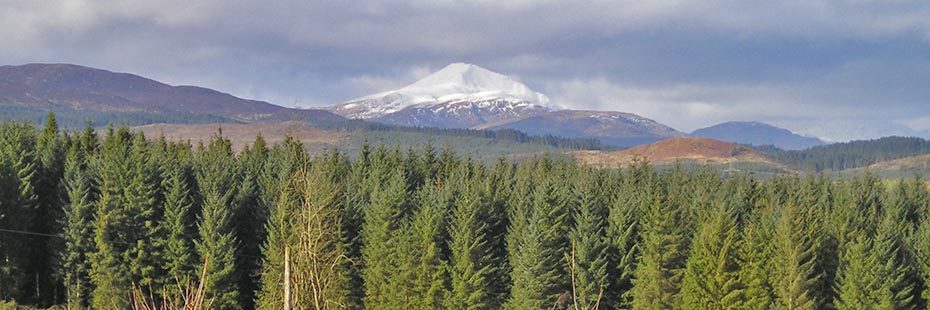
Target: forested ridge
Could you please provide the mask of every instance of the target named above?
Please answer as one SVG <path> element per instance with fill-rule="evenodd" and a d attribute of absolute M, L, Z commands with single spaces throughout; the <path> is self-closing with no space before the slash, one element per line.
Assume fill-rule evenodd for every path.
<path fill-rule="evenodd" d="M 428 145 L 409 150 L 365 146 L 355 157 L 333 151 L 310 155 L 296 139 L 268 146 L 260 136 L 238 154 L 221 134 L 198 146 L 145 136 L 123 128 L 61 132 L 53 117 L 41 128 L 19 122 L 0 123 L 0 297 L 5 303 L 43 307 L 119 309 L 190 305 L 189 296 L 203 296 L 206 309 L 281 309 L 287 301 L 292 309 L 658 309 L 926 309 L 930 295 L 930 195 L 920 178 L 889 182 L 867 175 L 846 179 L 788 175 L 758 180 L 749 175 L 724 178 L 715 170 L 656 169 L 643 162 L 624 169 L 594 169 L 566 159 L 541 157 L 515 162 L 502 159 L 488 164 Z"/>
<path fill-rule="evenodd" d="M 836 171 L 865 167 L 879 162 L 926 154 L 930 153 L 930 141 L 916 137 L 904 137 L 893 136 L 876 139 L 851 141 L 818 146 L 800 150 L 784 150 L 771 146 L 754 146 L 752 147 L 767 154 L 775 161 L 800 169 L 813 172 Z"/>

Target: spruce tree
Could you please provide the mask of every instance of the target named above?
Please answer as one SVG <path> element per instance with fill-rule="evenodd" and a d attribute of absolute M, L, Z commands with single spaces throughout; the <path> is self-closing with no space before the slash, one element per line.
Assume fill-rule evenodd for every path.
<path fill-rule="evenodd" d="M 406 180 L 402 170 L 389 168 L 383 163 L 375 167 L 377 176 L 372 179 L 377 184 L 371 194 L 371 201 L 365 212 L 365 220 L 363 225 L 362 234 L 364 245 L 362 249 L 362 256 L 365 268 L 363 272 L 365 292 L 365 307 L 370 308 L 400 308 L 407 304 L 410 297 L 398 292 L 399 289 L 408 289 L 406 281 L 409 275 L 407 270 L 400 270 L 403 254 L 400 250 L 400 244 L 403 240 L 401 232 L 405 227 L 408 205 Z"/>
<path fill-rule="evenodd" d="M 737 252 L 739 239 L 736 215 L 727 203 L 718 198 L 708 216 L 702 220 L 696 235 L 693 240 L 690 254 L 688 258 L 682 288 L 682 309 L 731 309 L 739 307 L 742 299 L 743 289 L 740 284 Z"/>
<path fill-rule="evenodd" d="M 570 228 L 569 205 L 568 196 L 565 188 L 554 180 L 559 177 L 554 175 L 542 176 L 542 170 L 533 189 L 528 206 L 513 217 L 514 227 L 522 227 L 520 235 L 515 237 L 511 259 L 513 285 L 510 299 L 504 306 L 509 309 L 533 309 L 554 307 L 561 308 L 567 306 L 571 298 L 570 277 L 565 258 L 570 252 L 568 233 Z M 542 165 L 549 164 L 543 161 Z M 511 234 L 518 233 L 512 230 Z"/>
<path fill-rule="evenodd" d="M 159 241 L 164 240 L 163 228 L 160 224 L 162 215 L 161 194 L 160 190 L 161 180 L 160 168 L 155 161 L 152 146 L 141 133 L 134 135 L 130 150 L 130 178 L 127 187 L 123 189 L 128 224 L 134 231 L 132 238 L 124 241 L 130 245 L 125 255 L 130 268 L 131 281 L 145 292 L 160 290 L 156 281 L 164 276 L 163 264 L 163 244 Z"/>
<path fill-rule="evenodd" d="M 447 304 L 447 308 L 463 309 L 473 309 L 496 308 L 493 292 L 493 276 L 499 266 L 495 264 L 492 248 L 490 247 L 491 227 L 490 201 L 487 193 L 483 187 L 480 180 L 470 178 L 460 177 L 460 181 L 455 183 L 458 189 L 454 202 L 449 234 L 449 245 L 451 254 L 449 271 L 451 280 L 451 290 Z"/>
<path fill-rule="evenodd" d="M 805 206 L 799 206 L 796 201 L 789 201 L 782 211 L 776 226 L 773 240 L 774 244 L 774 250 L 772 262 L 775 276 L 772 283 L 776 298 L 775 303 L 777 307 L 792 309 L 818 309 L 823 302 L 818 290 L 823 277 L 823 270 L 819 270 L 821 230 L 817 222 L 818 213 L 813 208 Z"/>
<path fill-rule="evenodd" d="M 572 250 L 569 259 L 574 291 L 574 304 L 582 309 L 594 309 L 608 305 L 603 297 L 608 293 L 610 272 L 609 240 L 607 234 L 608 197 L 605 187 L 605 176 L 592 170 L 584 169 L 575 184 L 576 207 L 575 223 L 571 233 Z"/>
<path fill-rule="evenodd" d="M 450 208 L 451 196 L 451 191 L 444 187 L 434 184 L 427 184 L 420 192 L 419 207 L 413 217 L 409 233 L 412 234 L 411 243 L 413 286 L 412 284 L 413 298 L 410 308 L 417 309 L 435 309 L 442 308 L 449 289 L 448 264 L 444 254 L 447 237 L 446 229 L 447 221 L 447 213 Z"/>
<path fill-rule="evenodd" d="M 102 143 L 100 151 L 96 159 L 94 168 L 99 176 L 99 198 L 96 211 L 94 227 L 96 251 L 91 255 L 92 267 L 91 277 L 94 287 L 92 294 L 92 308 L 105 309 L 129 307 L 128 293 L 131 289 L 132 279 L 126 257 L 129 245 L 138 240 L 135 234 L 140 228 L 129 219 L 133 216 L 128 208 L 129 204 L 123 191 L 131 185 L 131 147 L 133 136 L 124 127 L 117 130 L 111 128 Z"/>
<path fill-rule="evenodd" d="M 492 285 L 489 289 L 494 297 L 493 305 L 502 305 L 508 298 L 510 282 L 510 268 L 508 262 L 507 231 L 510 221 L 507 203 L 512 192 L 513 184 L 513 164 L 500 157 L 487 174 L 487 180 L 484 187 L 489 197 L 489 208 L 487 220 L 489 224 L 489 246 L 492 251 L 492 261 L 494 273 L 491 277 Z"/>
<path fill-rule="evenodd" d="M 166 278 L 161 283 L 169 288 L 176 287 L 178 283 L 183 284 L 192 283 L 199 275 L 200 267 L 198 266 L 193 244 L 194 230 L 193 212 L 194 199 L 191 182 L 191 174 L 190 167 L 180 162 L 180 159 L 174 159 L 165 170 L 166 175 L 163 182 L 164 194 L 164 213 L 162 222 L 165 232 L 164 251 Z"/>
<path fill-rule="evenodd" d="M 43 129 L 36 142 L 36 160 L 38 167 L 35 183 L 37 199 L 36 219 L 29 231 L 45 234 L 55 234 L 62 230 L 60 223 L 63 218 L 63 212 L 64 190 L 62 184 L 64 171 L 65 153 L 64 139 L 59 130 L 55 115 L 49 112 Z M 57 273 L 51 271 L 57 263 L 57 253 L 61 251 L 62 245 L 59 239 L 35 239 L 39 242 L 34 245 L 35 253 L 31 259 L 31 277 L 33 281 L 30 286 L 36 295 L 34 300 L 35 304 L 42 306 L 50 306 L 58 302 L 62 293 L 60 285 L 61 279 Z"/>
<path fill-rule="evenodd" d="M 911 265 L 904 249 L 904 235 L 907 223 L 904 210 L 897 206 L 886 208 L 881 222 L 875 230 L 874 236 L 869 237 L 867 232 L 861 232 L 846 250 L 842 262 L 842 271 L 839 277 L 839 295 L 836 305 L 838 309 L 860 309 L 864 308 L 883 309 L 903 309 L 916 307 L 915 285 L 910 277 Z"/>
<path fill-rule="evenodd" d="M 199 220 L 198 239 L 195 244 L 199 256 L 207 269 L 203 285 L 207 297 L 212 299 L 214 307 L 225 309 L 238 309 L 242 307 L 239 301 L 239 292 L 236 259 L 238 244 L 233 219 L 236 209 L 236 191 L 240 176 L 233 165 L 234 161 L 230 142 L 224 138 L 217 136 L 212 139 L 207 147 L 200 152 L 196 176 L 202 198 L 201 206 L 202 212 Z"/>
<path fill-rule="evenodd" d="M 740 283 L 744 287 L 743 296 L 743 307 L 749 309 L 768 309 L 773 306 L 775 298 L 773 288 L 773 241 L 775 230 L 774 207 L 763 207 L 752 212 L 748 222 L 745 226 L 739 246 L 740 271 L 739 275 Z"/>
<path fill-rule="evenodd" d="M 652 199 L 646 189 L 652 186 L 653 173 L 647 165 L 641 165 L 625 174 L 618 172 L 613 176 L 614 182 L 618 188 L 610 197 L 610 205 L 608 219 L 608 237 L 610 241 L 611 249 L 610 256 L 614 263 L 611 267 L 611 276 L 613 280 L 611 284 L 609 293 L 605 297 L 608 302 L 618 308 L 630 308 L 632 297 L 630 293 L 632 286 L 632 280 L 639 254 L 639 244 L 641 227 L 640 223 L 642 210 L 646 210 Z"/>
<path fill-rule="evenodd" d="M 90 277 L 91 268 L 90 257 L 95 250 L 93 226 L 96 197 L 94 174 L 90 170 L 87 160 L 88 154 L 79 141 L 74 141 L 69 149 L 65 163 L 65 186 L 68 202 L 65 206 L 64 215 L 64 229 L 62 233 L 64 245 L 60 260 L 62 277 L 65 288 L 66 301 L 69 308 L 76 309 L 81 309 L 89 307 L 90 298 L 93 288 Z"/>
<path fill-rule="evenodd" d="M 918 228 L 911 239 L 911 245 L 913 249 L 916 263 L 922 283 L 918 282 L 918 284 L 922 284 L 922 291 L 919 292 L 919 296 L 921 297 L 921 301 L 926 308 L 930 309 L 928 305 L 930 300 L 930 221 L 924 221 Z"/>
<path fill-rule="evenodd" d="M 35 185 L 38 167 L 35 158 L 35 131 L 29 124 L 7 123 L 0 126 L 0 184 L 4 185 L 0 191 L 0 226 L 10 230 L 27 231 L 31 228 L 35 220 L 37 200 Z M 0 299 L 7 300 L 14 299 L 29 301 L 33 287 L 29 287 L 33 277 L 29 272 L 30 260 L 34 251 L 29 244 L 38 244 L 36 237 L 7 233 L 0 233 L 0 261 L 5 262 L 0 270 Z"/>
<path fill-rule="evenodd" d="M 632 305 L 634 309 L 678 309 L 680 305 L 680 291 L 683 278 L 688 248 L 688 237 L 682 207 L 674 200 L 667 197 L 668 190 L 664 190 L 665 185 L 651 190 L 651 202 L 644 211 L 644 217 L 641 253 L 634 275 L 632 292 Z"/>
<path fill-rule="evenodd" d="M 258 287 L 261 264 L 261 247 L 265 238 L 264 224 L 267 217 L 268 207 L 261 198 L 262 192 L 260 179 L 267 160 L 269 151 L 262 136 L 258 135 L 251 147 L 246 147 L 237 159 L 237 163 L 241 173 L 241 181 L 238 188 L 236 201 L 239 205 L 235 209 L 234 219 L 236 234 L 240 243 L 239 255 L 237 257 L 238 274 L 240 278 L 240 303 L 246 308 L 254 307 L 255 294 Z"/>
<path fill-rule="evenodd" d="M 283 289 L 285 284 L 284 267 L 286 263 L 285 252 L 290 244 L 295 244 L 292 228 L 293 224 L 291 220 L 294 207 L 301 204 L 301 200 L 298 190 L 293 182 L 289 181 L 286 186 L 281 186 L 279 190 L 280 197 L 274 200 L 266 226 L 267 238 L 262 247 L 263 259 L 261 278 L 261 288 L 257 295 L 256 309 L 270 309 L 282 306 L 284 298 Z"/>

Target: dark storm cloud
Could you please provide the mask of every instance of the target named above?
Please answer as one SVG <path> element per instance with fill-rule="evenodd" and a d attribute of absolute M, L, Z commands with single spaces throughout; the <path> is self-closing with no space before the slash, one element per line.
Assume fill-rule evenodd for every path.
<path fill-rule="evenodd" d="M 686 131 L 724 120 L 762 120 L 837 140 L 930 129 L 929 94 L 925 89 L 930 83 L 930 4 L 923 1 L 588 1 L 232 1 L 0 0 L 1 63 L 66 62 L 140 74 L 174 84 L 196 84 L 284 105 L 310 106 L 334 103 L 403 85 L 452 61 L 471 62 L 502 73 L 518 76 L 526 84 L 573 108 L 620 110 L 639 113 Z"/>

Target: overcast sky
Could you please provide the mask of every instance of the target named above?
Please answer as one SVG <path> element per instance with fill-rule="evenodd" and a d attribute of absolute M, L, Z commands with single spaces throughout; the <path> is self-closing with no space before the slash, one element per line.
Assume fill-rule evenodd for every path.
<path fill-rule="evenodd" d="M 732 1 L 616 0 L 607 1 L 445 0 L 389 1 L 270 0 L 266 1 L 211 0 L 207 1 L 181 0 L 139 1 L 125 0 L 0 0 L 0 64 L 71 63 L 146 76 L 171 84 L 192 84 L 287 106 L 320 106 L 399 87 L 455 61 L 472 63 L 516 78 L 562 105 L 577 109 L 614 110 L 636 113 L 686 131 L 729 120 L 764 121 L 810 135 L 839 140 L 930 131 L 930 1 L 868 0 Z"/>

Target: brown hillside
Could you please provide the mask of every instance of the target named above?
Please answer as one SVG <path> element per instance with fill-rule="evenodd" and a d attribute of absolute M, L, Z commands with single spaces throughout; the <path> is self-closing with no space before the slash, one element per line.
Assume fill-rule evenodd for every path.
<path fill-rule="evenodd" d="M 599 166 L 614 166 L 631 164 L 635 161 L 644 159 L 655 164 L 666 164 L 678 162 L 686 162 L 704 164 L 723 164 L 739 162 L 768 164 L 777 165 L 760 153 L 750 148 L 732 143 L 705 138 L 691 137 L 662 140 L 652 144 L 640 146 L 620 151 L 610 152 L 586 151 L 574 152 L 573 156 L 582 163 Z"/>

